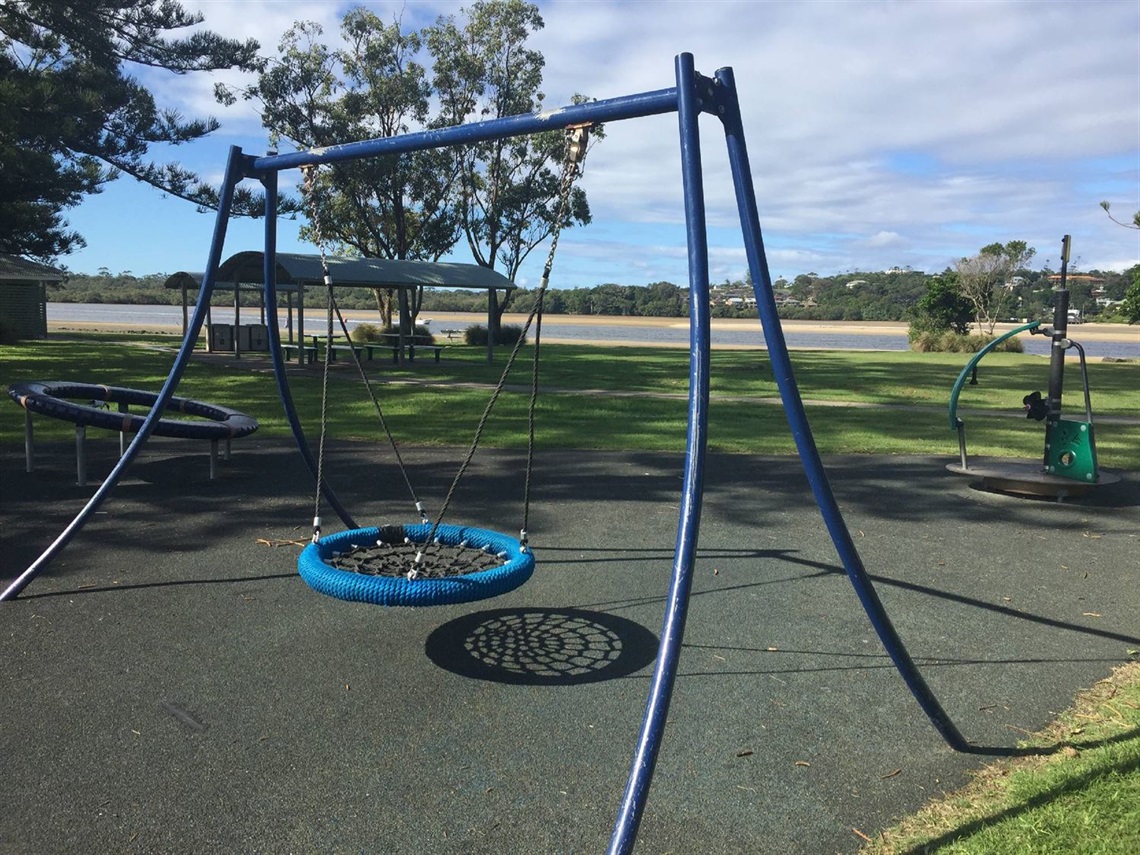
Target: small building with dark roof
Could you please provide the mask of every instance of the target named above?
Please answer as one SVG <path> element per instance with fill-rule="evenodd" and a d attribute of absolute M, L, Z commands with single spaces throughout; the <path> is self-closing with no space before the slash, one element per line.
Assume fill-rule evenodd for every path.
<path fill-rule="evenodd" d="M 0 341 L 46 338 L 47 334 L 47 285 L 64 281 L 67 277 L 63 271 L 13 255 L 0 254 Z"/>

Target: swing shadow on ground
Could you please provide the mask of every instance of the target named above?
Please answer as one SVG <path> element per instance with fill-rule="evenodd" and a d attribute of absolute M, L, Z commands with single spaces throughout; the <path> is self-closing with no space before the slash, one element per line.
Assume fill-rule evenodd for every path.
<path fill-rule="evenodd" d="M 658 647 L 657 637 L 639 623 L 617 615 L 579 609 L 520 608 L 479 611 L 450 621 L 432 632 L 425 644 L 426 655 L 438 667 L 468 678 L 508 684 L 533 686 L 578 685 L 626 677 L 644 668 L 655 659 Z"/>

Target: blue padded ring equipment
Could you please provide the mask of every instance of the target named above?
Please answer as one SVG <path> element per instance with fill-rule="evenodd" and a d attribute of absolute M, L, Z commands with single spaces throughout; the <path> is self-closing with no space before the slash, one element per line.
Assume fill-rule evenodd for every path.
<path fill-rule="evenodd" d="M 503 556 L 501 565 L 464 574 L 410 580 L 403 576 L 371 575 L 333 567 L 328 561 L 338 554 L 374 545 L 381 536 L 381 529 L 375 527 L 349 530 L 326 536 L 307 546 L 298 557 L 298 571 L 309 586 L 320 593 L 344 600 L 380 605 L 413 607 L 463 603 L 497 596 L 517 588 L 529 579 L 534 569 L 534 555 L 529 549 L 525 550 L 517 539 L 493 531 L 463 526 L 440 524 L 434 536 L 440 544 L 453 547 L 464 547 Z M 404 535 L 414 543 L 424 544 L 432 531 L 431 524 L 424 523 L 384 528 L 384 535 L 389 536 L 394 528 L 402 528 Z"/>
<path fill-rule="evenodd" d="M 121 387 L 60 381 L 13 383 L 8 389 L 9 397 L 28 411 L 71 422 L 79 426 L 88 426 L 125 433 L 138 433 L 147 418 L 143 414 L 119 412 L 67 399 L 76 398 L 98 403 L 114 403 L 152 407 L 159 397 L 158 393 Z M 223 440 L 244 437 L 256 431 L 259 425 L 255 419 L 236 410 L 195 400 L 171 396 L 165 412 L 183 414 L 194 417 L 190 419 L 160 418 L 154 429 L 154 435 L 189 439 Z"/>

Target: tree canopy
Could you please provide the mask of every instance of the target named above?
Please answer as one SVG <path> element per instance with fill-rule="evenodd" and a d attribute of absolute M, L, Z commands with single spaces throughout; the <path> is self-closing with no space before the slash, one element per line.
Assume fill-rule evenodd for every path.
<path fill-rule="evenodd" d="M 529 136 L 494 140 L 461 148 L 456 155 L 461 186 L 458 202 L 463 231 L 477 264 L 500 269 L 512 280 L 530 252 L 558 227 L 590 223 L 591 217 L 584 190 L 572 187 L 565 221 L 558 223 L 560 174 L 554 169 L 561 163 L 565 145 L 560 131 Z M 537 7 L 522 0 L 477 0 L 460 23 L 452 15 L 441 19 L 427 31 L 427 43 L 433 57 L 433 85 L 442 105 L 436 125 L 454 125 L 540 111 L 543 105 L 542 70 L 545 63 L 542 53 L 526 48 L 527 36 L 545 26 Z M 602 129 L 594 128 L 596 138 Z"/>
<path fill-rule="evenodd" d="M 403 33 L 398 22 L 387 26 L 367 9 L 357 8 L 346 13 L 340 30 L 346 47 L 334 51 L 322 43 L 323 31 L 315 22 L 297 22 L 281 37 L 276 58 L 269 62 L 254 85 L 235 91 L 217 86 L 218 99 L 229 102 L 239 96 L 258 104 L 264 125 L 277 141 L 286 140 L 299 150 L 370 138 L 403 134 L 422 127 L 428 119 L 431 90 L 424 67 L 415 59 L 422 45 L 418 33 Z M 319 218 L 320 237 L 339 251 L 349 250 L 367 257 L 436 261 L 453 247 L 459 236 L 459 224 L 451 193 L 456 171 L 451 156 L 429 151 L 364 159 L 338 164 L 311 177 L 308 238 L 315 239 L 313 217 Z"/>
<path fill-rule="evenodd" d="M 187 13 L 176 0 L 8 0 L 0 5 L 0 199 L 0 251 L 48 262 L 85 245 L 83 237 L 69 228 L 63 213 L 123 174 L 206 208 L 217 205 L 217 191 L 176 162 L 158 163 L 147 156 L 155 144 L 184 144 L 203 137 L 219 127 L 214 118 L 185 119 L 175 111 L 159 108 L 152 93 L 131 74 L 132 67 L 156 68 L 178 75 L 235 68 L 253 71 L 260 67 L 257 41 L 236 41 L 206 30 L 175 38 L 167 34 L 203 22 L 202 15 Z M 259 205 L 247 190 L 236 201 L 235 211 L 256 214 Z"/>
<path fill-rule="evenodd" d="M 523 0 L 478 0 L 473 5 L 418 32 L 405 32 L 399 19 L 386 25 L 367 9 L 351 9 L 341 21 L 342 49 L 333 49 L 323 44 L 319 25 L 300 21 L 282 36 L 278 54 L 261 73 L 256 84 L 239 90 L 218 87 L 218 98 L 226 103 L 240 97 L 258 103 L 266 129 L 300 149 L 399 134 L 537 111 L 542 108 L 542 54 L 525 46 L 529 35 L 544 25 L 536 6 Z M 559 166 L 564 148 L 560 132 L 455 148 L 372 158 L 334 166 L 312 184 L 322 235 L 328 242 L 369 257 L 438 260 L 465 236 L 476 262 L 514 277 L 527 254 L 553 231 L 558 210 Z M 564 226 L 589 222 L 589 209 L 584 192 L 575 187 Z"/>
<path fill-rule="evenodd" d="M 983 247 L 976 256 L 961 259 L 957 264 L 958 292 L 973 305 L 977 324 L 991 335 L 997 323 L 1009 310 L 1013 290 L 1010 281 L 1014 274 L 1023 269 L 1037 252 L 1024 241 L 1014 240 L 1005 244 L 995 243 Z"/>
<path fill-rule="evenodd" d="M 949 271 L 945 274 L 932 277 L 928 280 L 926 291 L 910 311 L 910 336 L 925 332 L 938 333 L 950 331 L 960 335 L 968 333 L 974 314 L 973 304 L 960 293 L 956 273 Z"/>
<path fill-rule="evenodd" d="M 440 128 L 541 110 L 543 56 L 526 45 L 529 35 L 544 25 L 537 6 L 523 0 L 479 0 L 456 16 L 444 16 L 418 33 L 405 31 L 399 18 L 387 25 L 365 8 L 350 9 L 341 21 L 342 48 L 324 45 L 322 28 L 311 22 L 297 22 L 282 36 L 277 57 L 269 61 L 255 84 L 239 89 L 216 86 L 216 97 L 225 104 L 243 98 L 257 104 L 270 136 L 302 149 Z M 301 233 L 336 250 L 369 257 L 437 261 L 465 237 L 475 262 L 514 278 L 527 255 L 556 229 L 591 221 L 585 192 L 571 187 L 568 211 L 558 224 L 560 177 L 557 170 L 566 147 L 560 131 L 526 137 L 350 161 L 308 175 L 305 185 L 311 224 Z M 377 291 L 375 297 L 380 313 L 390 324 L 393 293 Z M 417 314 L 422 292 L 410 307 Z"/>

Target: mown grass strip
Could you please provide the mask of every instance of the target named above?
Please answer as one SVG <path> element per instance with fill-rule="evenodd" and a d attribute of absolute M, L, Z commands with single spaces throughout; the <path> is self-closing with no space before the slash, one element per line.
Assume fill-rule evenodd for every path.
<path fill-rule="evenodd" d="M 936 799 L 913 816 L 880 833 L 863 851 L 869 855 L 900 855 L 904 853 L 934 853 L 960 855 L 1131 855 L 1140 850 L 1140 661 L 1123 666 L 1078 697 L 1074 705 L 1046 729 L 1020 744 L 1029 754 L 1018 760 L 997 762 L 982 769 L 965 788 Z"/>
<path fill-rule="evenodd" d="M 816 440 L 822 453 L 930 454 L 956 457 L 957 443 L 945 410 L 949 390 L 963 361 L 960 355 L 887 352 L 796 351 L 793 360 Z M 544 353 L 537 441 L 544 447 L 668 451 L 684 450 L 688 354 L 676 349 L 546 345 Z M 444 361 L 398 368 L 383 362 L 365 364 L 395 434 L 403 445 L 466 445 L 503 365 L 485 365 L 479 348 L 452 347 Z M 157 390 L 167 375 L 178 340 L 172 337 L 89 334 L 0 348 L 0 382 L 62 379 Z M 762 351 L 714 351 L 709 449 L 719 452 L 785 454 L 795 453 L 767 358 Z M 982 373 L 979 386 L 967 386 L 960 403 L 966 418 L 971 454 L 1035 459 L 1042 451 L 1042 425 L 1021 418 L 1021 397 L 1047 382 L 1047 363 L 1040 357 L 998 353 Z M 177 394 L 241 409 L 261 421 L 261 435 L 286 436 L 287 428 L 265 356 L 243 358 L 239 367 L 194 359 L 189 366 Z M 329 411 L 331 436 L 343 439 L 382 439 L 377 420 L 353 370 L 342 364 L 336 368 Z M 1140 365 L 1098 362 L 1092 365 L 1094 411 L 1101 416 L 1140 416 Z M 489 446 L 519 448 L 525 444 L 528 366 L 520 365 L 490 424 L 484 442 Z M 1140 424 L 1097 424 L 1097 442 L 1102 466 L 1140 470 Z M 319 367 L 292 371 L 291 388 L 306 428 L 316 429 L 320 407 Z M 0 406 L 0 442 L 21 442 L 24 431 L 20 409 Z M 73 429 L 66 423 L 40 418 L 36 433 L 44 439 L 67 439 Z M 1074 388 L 1065 411 L 1079 414 L 1084 402 Z"/>

